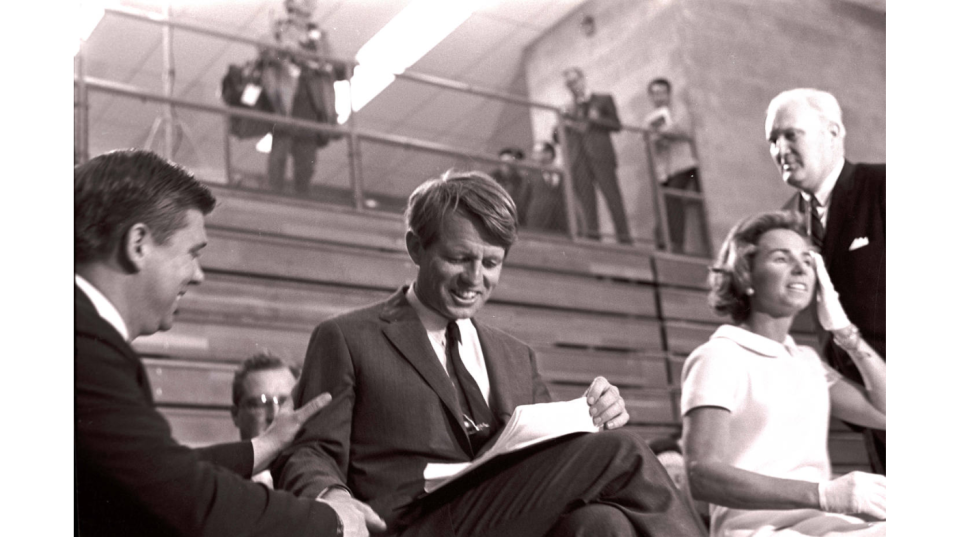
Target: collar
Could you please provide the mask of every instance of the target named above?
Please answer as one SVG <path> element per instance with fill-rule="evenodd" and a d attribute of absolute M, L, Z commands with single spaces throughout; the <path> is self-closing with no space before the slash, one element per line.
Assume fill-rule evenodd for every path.
<path fill-rule="evenodd" d="M 721 338 L 731 340 L 741 346 L 755 353 L 773 358 L 794 355 L 797 350 L 797 347 L 792 337 L 788 334 L 785 340 L 780 343 L 740 327 L 731 325 L 721 325 L 709 339 L 716 339 Z"/>
<path fill-rule="evenodd" d="M 107 322 L 116 329 L 119 334 L 123 337 L 124 341 L 130 341 L 128 330 L 124 321 L 119 312 L 106 296 L 102 294 L 99 290 L 81 276 L 75 273 L 75 283 L 88 297 L 100 316 Z"/>
<path fill-rule="evenodd" d="M 831 195 L 834 188 L 845 163 L 845 159 L 841 159 L 835 168 L 828 174 L 815 193 L 816 198 L 821 207 L 827 207 L 831 199 Z M 801 194 L 807 203 L 810 202 L 811 195 L 801 191 Z"/>
<path fill-rule="evenodd" d="M 443 331 L 445 333 L 449 320 L 439 314 L 421 302 L 416 293 L 415 282 L 409 288 L 406 293 L 406 297 L 424 326 L 427 332 Z M 462 332 L 465 324 L 471 325 L 470 319 L 460 319 L 456 321 Z"/>

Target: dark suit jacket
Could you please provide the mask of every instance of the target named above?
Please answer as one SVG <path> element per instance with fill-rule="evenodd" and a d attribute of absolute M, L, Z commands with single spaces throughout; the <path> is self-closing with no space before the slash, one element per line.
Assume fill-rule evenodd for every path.
<path fill-rule="evenodd" d="M 91 301 L 79 288 L 75 288 L 75 533 L 80 536 L 227 535 L 335 535 L 337 517 L 329 506 L 268 490 L 265 486 L 243 480 L 252 472 L 253 454 L 250 442 L 237 442 L 194 451 L 173 441 L 168 423 L 154 407 L 147 375 L 136 353 L 114 328 L 99 316 Z"/>
<path fill-rule="evenodd" d="M 436 356 L 425 329 L 406 297 L 404 287 L 384 302 L 325 321 L 313 331 L 295 399 L 297 407 L 323 391 L 333 395 L 331 404 L 306 426 L 305 433 L 275 461 L 273 471 L 276 486 L 313 498 L 332 485 L 346 485 L 358 499 L 370 504 L 392 527 L 402 509 L 424 490 L 423 470 L 428 462 L 469 462 L 472 458 L 466 431 L 463 427 L 456 394 L 449 377 Z M 490 408 L 504 425 L 517 405 L 551 401 L 548 389 L 537 373 L 534 353 L 528 346 L 499 330 L 476 324 L 491 383 Z"/>
<path fill-rule="evenodd" d="M 595 111 L 599 116 L 599 120 L 592 119 L 588 120 L 588 128 L 584 134 L 572 128 L 566 128 L 567 142 L 569 146 L 569 153 L 572 159 L 585 158 L 598 165 L 607 165 L 611 168 L 617 168 L 617 158 L 611 139 L 610 133 L 620 131 L 622 127 L 613 98 L 610 94 L 590 94 L 585 111 L 580 111 L 584 122 L 589 116 L 589 111 Z M 558 143 L 558 136 L 554 134 L 554 140 Z M 570 105 L 571 113 L 575 105 Z"/>
<path fill-rule="evenodd" d="M 857 164 L 846 161 L 832 193 L 826 226 L 822 254 L 831 279 L 840 297 L 840 301 L 850 320 L 859 328 L 867 342 L 884 358 L 885 354 L 886 291 L 885 164 Z M 861 382 L 861 376 L 853 363 L 829 338 L 823 337 L 824 355 L 838 370 L 851 379 Z M 808 206 L 798 193 L 790 199 L 786 207 L 808 215 Z M 867 245 L 850 250 L 853 242 L 864 237 L 869 241 Z"/>

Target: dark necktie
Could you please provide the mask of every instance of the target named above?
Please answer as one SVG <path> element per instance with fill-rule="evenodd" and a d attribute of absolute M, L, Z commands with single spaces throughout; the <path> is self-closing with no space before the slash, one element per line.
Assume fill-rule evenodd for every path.
<path fill-rule="evenodd" d="M 475 380 L 465 367 L 460 356 L 458 346 L 461 339 L 459 328 L 454 320 L 447 325 L 446 335 L 447 341 L 447 357 L 451 372 L 450 377 L 456 389 L 461 409 L 464 415 L 463 420 L 474 454 L 479 452 L 482 447 L 493 434 L 493 415 L 483 396 L 481 391 Z"/>
<path fill-rule="evenodd" d="M 814 244 L 821 252 L 824 238 L 824 229 L 821 218 L 823 209 L 821 205 L 815 197 L 810 197 L 810 234 Z"/>

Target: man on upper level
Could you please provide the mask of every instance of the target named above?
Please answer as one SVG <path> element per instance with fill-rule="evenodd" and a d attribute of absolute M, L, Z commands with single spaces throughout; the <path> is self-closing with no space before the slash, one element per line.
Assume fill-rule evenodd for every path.
<path fill-rule="evenodd" d="M 609 430 L 552 440 L 494 460 L 470 475 L 424 497 L 424 471 L 429 463 L 469 463 L 490 446 L 517 406 L 551 401 L 549 391 L 539 375 L 533 350 L 513 337 L 474 320 L 498 284 L 504 260 L 517 235 L 516 207 L 506 191 L 486 174 L 471 172 L 445 175 L 421 184 L 410 196 L 407 211 L 407 251 L 418 268 L 416 279 L 385 301 L 320 323 L 311 337 L 298 390 L 294 396 L 298 405 L 321 392 L 333 393 L 332 404 L 305 428 L 305 433 L 278 458 L 272 469 L 277 486 L 307 497 L 337 502 L 355 498 L 369 504 L 387 521 L 391 535 L 439 537 L 443 536 L 702 535 L 697 521 L 679 497 L 668 476 L 639 435 L 620 429 L 629 419 L 619 390 L 598 376 L 585 393 L 592 423 Z"/>
<path fill-rule="evenodd" d="M 784 181 L 798 191 L 785 207 L 806 214 L 809 235 L 820 250 L 843 307 L 868 344 L 885 360 L 886 308 L 885 233 L 886 177 L 885 164 L 858 164 L 845 160 L 844 149 L 845 132 L 840 106 L 833 95 L 820 90 L 801 88 L 782 92 L 771 101 L 767 110 L 765 131 L 771 155 Z M 862 378 L 847 353 L 835 344 L 827 331 L 819 329 L 822 354 L 829 364 L 851 380 L 862 383 Z M 864 430 L 864 436 L 874 472 L 885 474 L 885 431 Z"/>
<path fill-rule="evenodd" d="M 647 89 L 648 95 L 655 109 L 647 115 L 644 122 L 646 127 L 650 132 L 651 153 L 657 180 L 662 187 L 668 190 L 701 191 L 698 166 L 695 154 L 689 117 L 683 108 L 674 104 L 672 100 L 672 86 L 666 78 L 656 78 L 649 83 Z M 665 199 L 666 219 L 668 223 L 669 238 L 672 253 L 685 253 L 686 199 L 667 195 Z"/>
<path fill-rule="evenodd" d="M 572 67 L 563 71 L 564 80 L 572 98 L 564 112 L 564 129 L 574 190 L 585 217 L 586 228 L 583 234 L 599 239 L 598 209 L 595 188 L 599 188 L 605 198 L 613 223 L 618 241 L 627 244 L 631 243 L 629 227 L 617 175 L 617 158 L 611 139 L 611 133 L 620 131 L 622 127 L 613 98 L 610 94 L 587 93 L 584 73 L 580 68 Z M 559 141 L 558 133 L 554 131 L 554 141 Z"/>

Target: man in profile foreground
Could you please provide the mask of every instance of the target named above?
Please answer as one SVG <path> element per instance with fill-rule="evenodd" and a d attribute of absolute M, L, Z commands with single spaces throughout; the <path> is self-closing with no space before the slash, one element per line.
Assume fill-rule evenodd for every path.
<path fill-rule="evenodd" d="M 154 407 L 145 368 L 129 343 L 133 338 L 171 328 L 178 301 L 190 286 L 204 280 L 198 257 L 207 242 L 203 217 L 214 208 L 215 197 L 188 172 L 149 152 L 132 150 L 107 153 L 75 167 L 75 483 L 75 533 L 80 536 L 229 535 L 338 535 L 338 525 L 357 522 L 340 520 L 329 505 L 270 490 L 245 479 L 266 466 L 312 415 L 330 401 L 327 394 L 305 402 L 299 411 L 279 417 L 265 433 L 253 440 L 195 450 L 174 442 L 168 423 Z"/>

